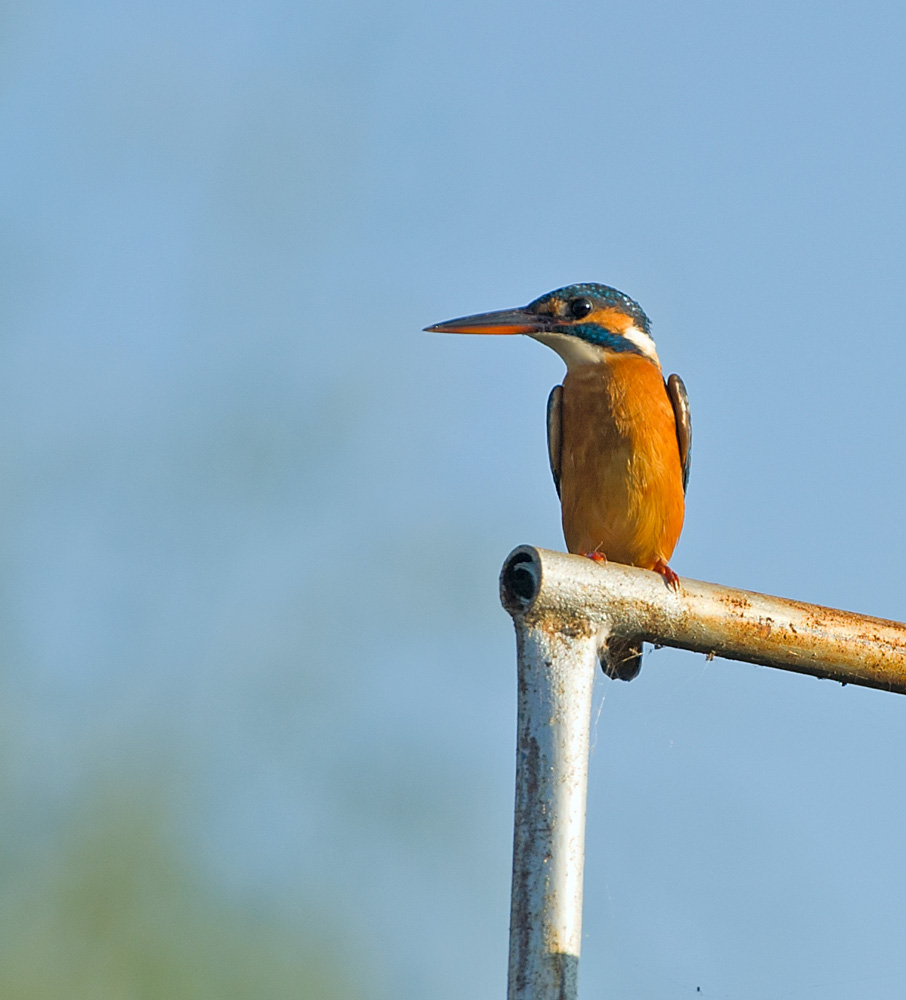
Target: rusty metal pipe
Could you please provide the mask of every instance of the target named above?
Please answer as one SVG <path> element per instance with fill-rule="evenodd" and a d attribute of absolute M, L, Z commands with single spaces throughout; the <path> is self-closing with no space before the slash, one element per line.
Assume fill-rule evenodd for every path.
<path fill-rule="evenodd" d="M 501 575 L 501 600 L 519 628 L 529 625 L 599 636 L 599 641 L 613 634 L 695 651 L 898 693 L 906 693 L 906 624 L 682 578 L 678 592 L 671 590 L 657 573 L 612 563 L 604 565 L 579 557 L 522 545 L 508 556 Z"/>
<path fill-rule="evenodd" d="M 510 553 L 501 572 L 501 600 L 514 619 L 517 636 L 519 699 L 516 792 L 508 1000 L 575 1000 L 580 945 L 589 730 L 592 687 L 598 654 L 611 635 L 632 638 L 906 694 L 906 625 L 683 578 L 675 593 L 657 573 L 615 564 L 602 565 L 581 557 L 522 546 Z"/>

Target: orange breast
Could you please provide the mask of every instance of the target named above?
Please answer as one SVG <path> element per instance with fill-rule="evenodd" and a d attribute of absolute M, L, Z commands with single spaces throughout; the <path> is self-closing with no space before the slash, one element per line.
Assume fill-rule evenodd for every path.
<path fill-rule="evenodd" d="M 674 413 L 658 366 L 645 358 L 629 353 L 612 355 L 606 363 L 579 367 L 567 373 L 563 383 L 562 410 L 561 496 L 563 529 L 568 550 L 575 553 L 601 552 L 610 560 L 651 569 L 658 560 L 668 561 L 680 536 L 684 515 L 684 495 Z"/>

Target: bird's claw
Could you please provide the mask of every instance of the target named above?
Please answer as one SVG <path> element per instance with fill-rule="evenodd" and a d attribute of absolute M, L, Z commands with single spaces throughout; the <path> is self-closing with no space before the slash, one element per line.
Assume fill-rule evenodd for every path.
<path fill-rule="evenodd" d="M 663 577 L 668 586 L 675 591 L 679 591 L 679 577 L 669 566 L 664 560 L 658 559 L 652 568 Z"/>

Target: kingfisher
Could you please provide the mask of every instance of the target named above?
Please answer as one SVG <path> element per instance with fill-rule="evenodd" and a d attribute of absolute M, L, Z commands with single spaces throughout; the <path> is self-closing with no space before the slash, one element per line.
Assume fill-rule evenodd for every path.
<path fill-rule="evenodd" d="M 563 382 L 552 389 L 547 406 L 547 438 L 551 472 L 561 503 L 563 531 L 568 551 L 602 562 L 609 560 L 656 571 L 673 590 L 679 590 L 679 577 L 668 564 L 681 533 L 691 461 L 691 419 L 687 391 L 678 374 L 664 378 L 647 316 L 637 302 L 614 288 L 598 283 L 579 283 L 549 292 L 523 307 L 461 317 L 427 327 L 428 332 L 483 334 L 524 334 L 553 349 L 567 365 Z M 641 643 L 613 636 L 602 654 L 602 666 L 609 677 L 631 681 L 641 667 Z"/>

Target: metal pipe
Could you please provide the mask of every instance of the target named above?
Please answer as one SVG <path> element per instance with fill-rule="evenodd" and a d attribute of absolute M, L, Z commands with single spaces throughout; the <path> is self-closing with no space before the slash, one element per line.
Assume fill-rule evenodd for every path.
<path fill-rule="evenodd" d="M 515 819 L 508 1000 L 575 1000 L 580 947 L 589 732 L 592 688 L 598 656 L 611 636 L 637 639 L 906 694 L 906 625 L 898 623 L 687 579 L 674 592 L 657 573 L 611 563 L 604 565 L 579 557 L 523 546 L 510 553 L 501 572 L 501 601 L 514 619 L 517 636 L 519 700 Z"/>
<path fill-rule="evenodd" d="M 521 545 L 508 556 L 501 573 L 501 599 L 518 628 L 529 627 L 597 634 L 599 648 L 609 635 L 637 638 L 655 643 L 774 667 L 898 693 L 906 693 L 906 624 L 682 578 L 678 591 L 673 591 L 657 573 L 612 563 L 604 565 L 579 557 Z"/>
<path fill-rule="evenodd" d="M 597 642 L 593 635 L 577 636 L 527 623 L 517 631 L 518 658 L 517 766 L 510 941 L 508 1000 L 575 1000 L 581 932 L 585 826 L 592 691 L 597 662 Z"/>

